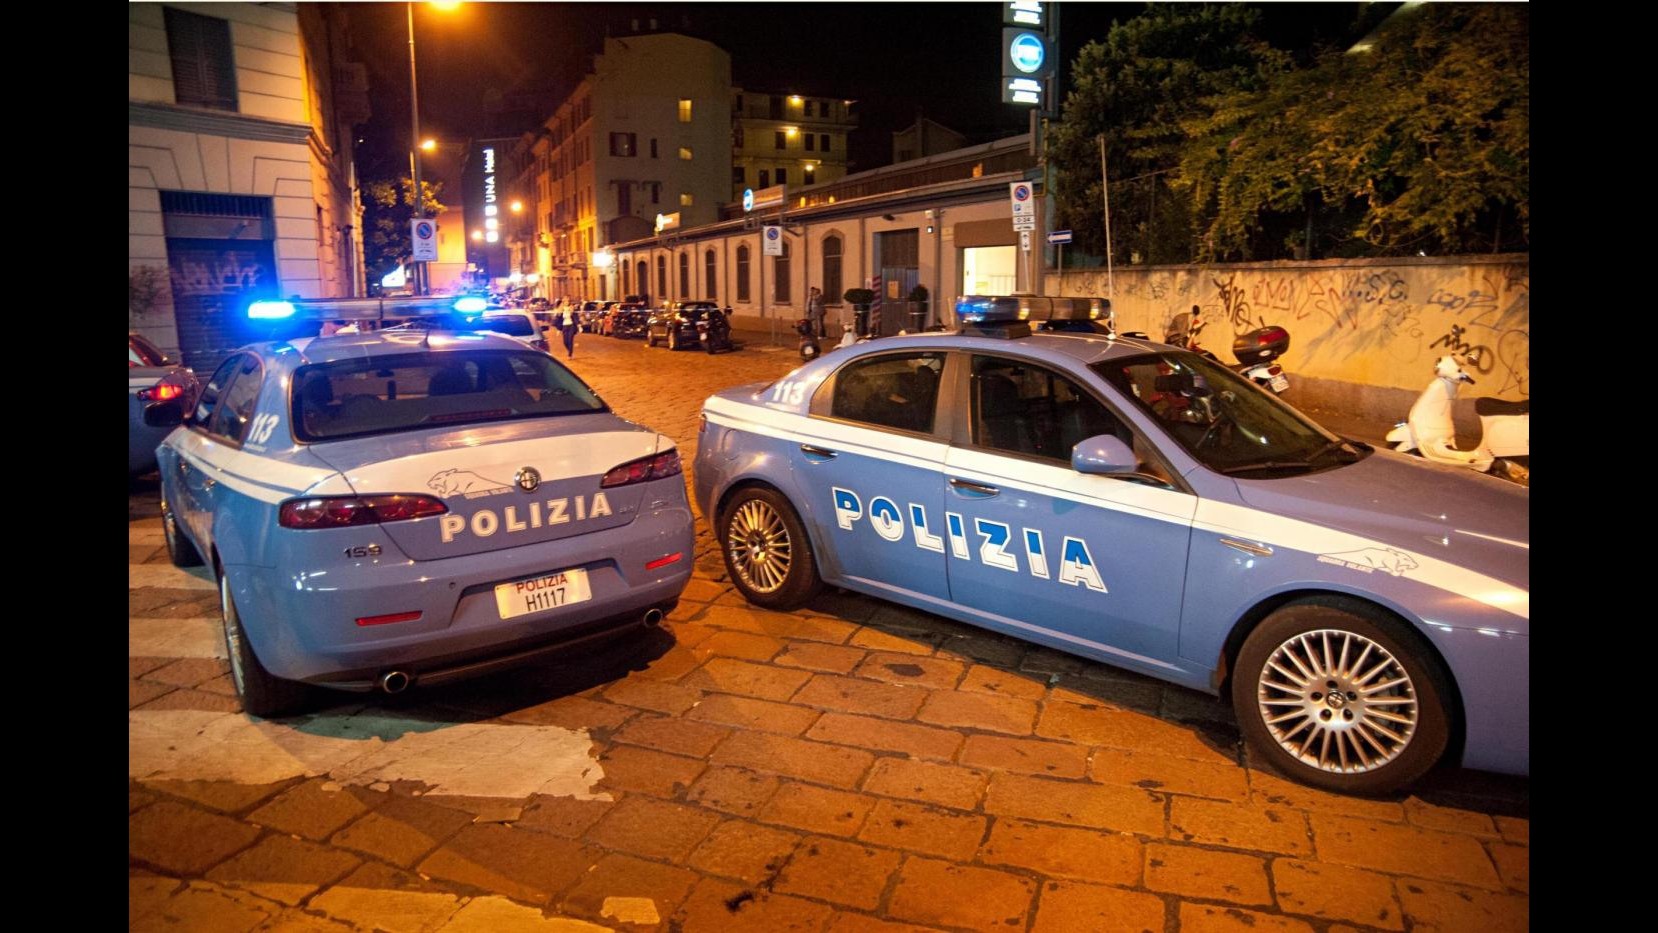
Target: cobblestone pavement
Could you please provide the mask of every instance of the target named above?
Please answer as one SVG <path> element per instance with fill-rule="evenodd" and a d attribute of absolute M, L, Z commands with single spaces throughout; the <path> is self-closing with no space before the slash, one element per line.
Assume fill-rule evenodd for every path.
<path fill-rule="evenodd" d="M 1244 749 L 1227 706 L 1210 697 L 870 599 L 829 591 L 795 615 L 751 610 L 729 585 L 706 527 L 699 527 L 696 577 L 660 635 L 496 677 L 384 699 L 341 694 L 309 715 L 262 722 L 242 715 L 227 678 L 212 580 L 166 562 L 153 479 L 133 484 L 129 509 L 129 908 L 131 929 L 481 931 L 1167 931 L 1527 930 L 1529 894 L 1529 782 L 1451 769 L 1409 796 L 1375 801 L 1321 793 L 1276 777 Z M 700 402 L 717 387 L 781 376 L 797 362 L 793 350 L 746 349 L 712 358 L 583 334 L 572 366 L 622 414 L 674 437 L 691 464 Z"/>

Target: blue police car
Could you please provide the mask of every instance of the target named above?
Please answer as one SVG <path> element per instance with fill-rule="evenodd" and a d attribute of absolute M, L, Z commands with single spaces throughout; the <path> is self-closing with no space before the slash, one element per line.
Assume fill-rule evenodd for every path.
<path fill-rule="evenodd" d="M 728 389 L 705 401 L 693 491 L 713 527 L 732 581 L 750 602 L 778 610 L 799 605 L 827 582 L 1231 699 L 1242 733 L 1279 769 L 1311 785 L 1352 793 L 1379 793 L 1406 786 L 1450 753 L 1467 767 L 1525 774 L 1529 765 L 1529 489 L 1337 437 L 1221 364 L 1143 339 L 1083 332 L 1031 333 L 1032 321 L 1092 318 L 1100 303 L 1046 298 L 969 298 L 959 308 L 961 332 L 882 339 L 829 353 L 771 384 Z"/>
<path fill-rule="evenodd" d="M 176 401 L 155 403 L 145 414 L 151 424 L 176 424 L 158 451 L 165 541 L 175 564 L 209 564 L 219 579 L 225 636 L 235 684 L 247 712 L 264 717 L 293 709 L 306 698 L 306 685 L 391 692 L 489 671 L 629 629 L 655 625 L 672 608 L 692 573 L 693 527 L 678 454 L 669 438 L 617 417 L 580 379 L 552 357 L 502 335 L 383 329 L 361 334 L 268 341 L 244 347 L 221 363 L 188 413 Z M 364 317 L 347 302 L 317 302 L 319 317 Z M 267 317 L 293 314 L 255 305 Z"/>

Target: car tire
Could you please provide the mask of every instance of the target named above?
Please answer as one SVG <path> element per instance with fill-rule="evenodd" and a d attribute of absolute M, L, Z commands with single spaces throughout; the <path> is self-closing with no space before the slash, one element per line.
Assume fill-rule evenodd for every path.
<path fill-rule="evenodd" d="M 226 573 L 221 571 L 219 578 L 222 622 L 227 654 L 230 662 L 232 681 L 246 713 L 263 719 L 298 711 L 309 697 L 309 688 L 304 684 L 275 677 L 267 671 L 257 658 L 242 626 Z"/>
<path fill-rule="evenodd" d="M 1449 679 L 1425 641 L 1405 625 L 1356 600 L 1328 596 L 1288 605 L 1267 616 L 1247 637 L 1232 668 L 1231 698 L 1242 735 L 1276 769 L 1301 783 L 1345 794 L 1383 795 L 1405 787 L 1429 771 L 1445 753 L 1451 734 Z M 1366 684 L 1392 683 L 1369 697 L 1362 692 Z"/>
<path fill-rule="evenodd" d="M 203 565 L 203 560 L 195 546 L 184 536 L 178 526 L 172 510 L 163 495 L 161 504 L 164 538 L 169 558 L 173 565 L 180 568 L 188 568 Z"/>
<path fill-rule="evenodd" d="M 680 345 L 678 337 L 678 331 L 676 327 L 670 327 L 667 332 L 667 348 L 671 351 L 676 351 L 680 349 Z"/>
<path fill-rule="evenodd" d="M 656 338 L 653 332 L 647 329 L 646 334 L 646 338 L 647 346 L 651 348 L 656 347 L 657 343 Z"/>
<path fill-rule="evenodd" d="M 818 593 L 822 585 L 810 541 L 794 508 L 780 492 L 765 486 L 750 486 L 735 492 L 721 510 L 716 532 L 726 569 L 737 590 L 750 602 L 765 609 L 789 610 L 800 606 Z"/>

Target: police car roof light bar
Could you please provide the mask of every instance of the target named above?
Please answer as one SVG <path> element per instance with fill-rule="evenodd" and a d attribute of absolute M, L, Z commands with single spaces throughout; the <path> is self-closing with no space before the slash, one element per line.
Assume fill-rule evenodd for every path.
<path fill-rule="evenodd" d="M 1004 339 L 1014 339 L 1029 336 L 1032 332 L 1028 322 L 1032 311 L 1024 298 L 1015 296 L 964 296 L 957 300 L 956 313 L 963 334 Z"/>
<path fill-rule="evenodd" d="M 282 302 L 257 301 L 248 306 L 249 319 L 340 320 L 379 321 L 436 315 L 456 312 L 456 297 L 452 296 L 408 296 L 404 297 L 299 299 Z M 285 306 L 292 310 L 283 315 L 277 306 Z"/>

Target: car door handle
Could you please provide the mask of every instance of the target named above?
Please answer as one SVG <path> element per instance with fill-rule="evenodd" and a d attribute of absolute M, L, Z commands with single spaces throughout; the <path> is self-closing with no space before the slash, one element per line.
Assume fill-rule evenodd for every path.
<path fill-rule="evenodd" d="M 999 488 L 958 478 L 951 477 L 948 482 L 954 489 L 961 493 L 978 497 L 990 497 L 999 494 Z"/>
<path fill-rule="evenodd" d="M 216 481 L 210 478 L 208 478 L 203 480 L 203 486 L 205 490 L 212 490 L 216 485 Z"/>
<path fill-rule="evenodd" d="M 821 462 L 835 458 L 839 454 L 835 451 L 807 444 L 802 444 L 800 448 L 802 452 L 810 459 Z"/>

